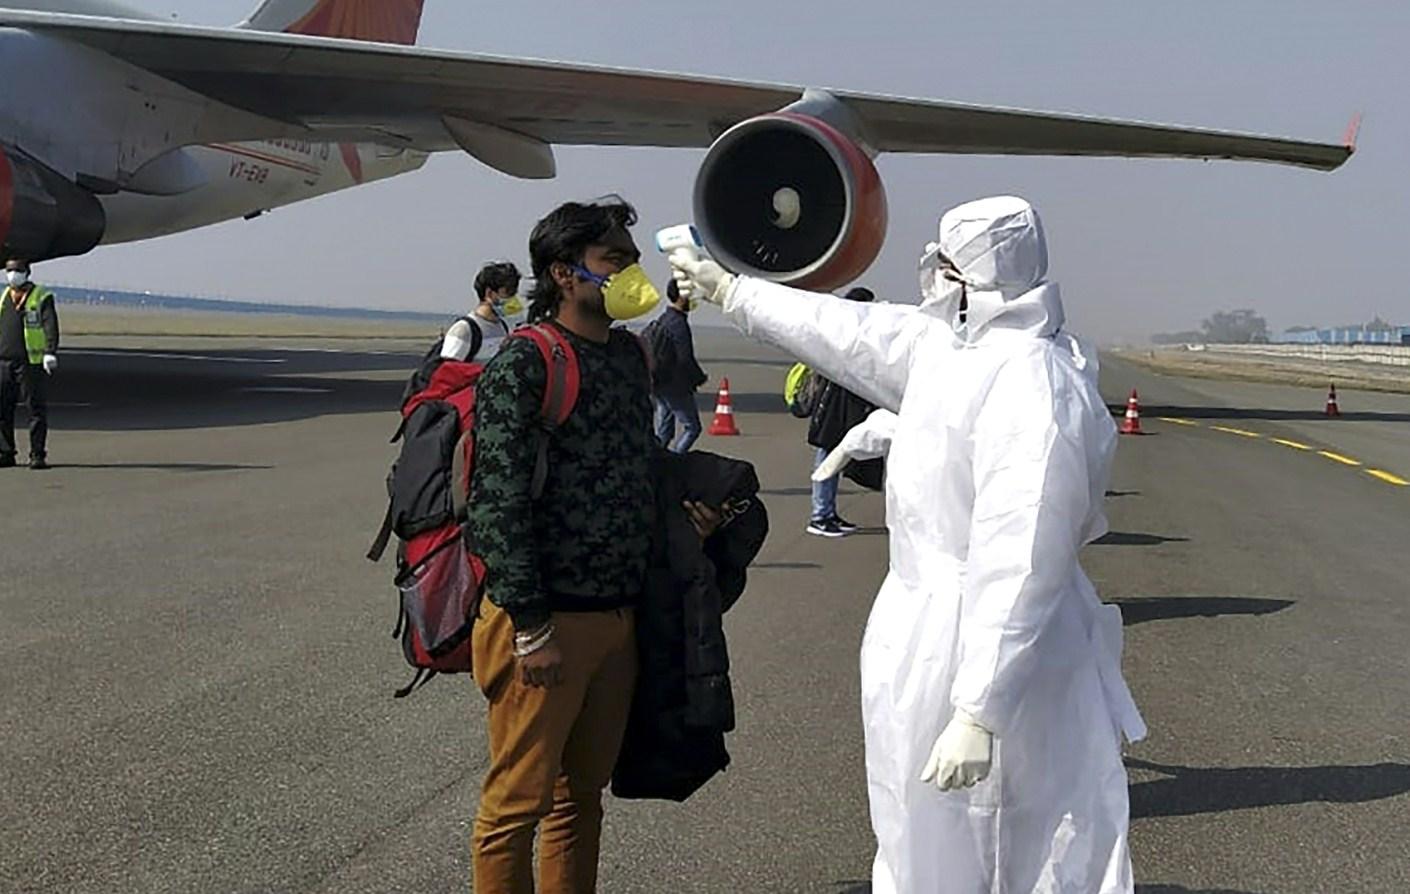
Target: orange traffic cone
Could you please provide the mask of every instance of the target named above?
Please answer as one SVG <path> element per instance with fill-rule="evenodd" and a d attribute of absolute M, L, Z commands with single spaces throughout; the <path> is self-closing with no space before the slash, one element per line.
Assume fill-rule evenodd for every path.
<path fill-rule="evenodd" d="M 1338 405 L 1335 386 L 1333 382 L 1329 388 L 1329 392 L 1325 409 L 1325 416 L 1335 418 L 1341 416 Z"/>
<path fill-rule="evenodd" d="M 735 424 L 729 388 L 729 382 L 727 378 L 722 378 L 719 390 L 714 418 L 708 432 L 711 436 L 737 436 L 741 434 Z"/>
<path fill-rule="evenodd" d="M 1141 430 L 1139 400 L 1137 392 L 1134 388 L 1127 404 L 1125 418 L 1120 428 L 1120 433 L 1128 435 L 1141 435 L 1145 433 Z"/>

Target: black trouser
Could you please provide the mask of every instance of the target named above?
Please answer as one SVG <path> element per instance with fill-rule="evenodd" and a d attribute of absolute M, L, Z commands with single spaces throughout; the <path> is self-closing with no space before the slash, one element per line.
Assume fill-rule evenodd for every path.
<path fill-rule="evenodd" d="M 30 455 L 34 458 L 44 458 L 48 427 L 47 418 L 47 376 L 42 366 L 24 361 L 0 360 L 0 456 L 14 456 L 17 452 L 14 432 L 15 410 L 22 397 L 26 401 L 29 415 Z"/>

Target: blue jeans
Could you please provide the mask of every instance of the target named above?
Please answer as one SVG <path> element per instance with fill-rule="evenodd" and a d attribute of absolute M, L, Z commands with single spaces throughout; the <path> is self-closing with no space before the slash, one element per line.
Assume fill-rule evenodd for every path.
<path fill-rule="evenodd" d="M 825 521 L 836 516 L 836 502 L 841 472 L 826 481 L 812 483 L 812 498 L 811 521 Z M 812 469 L 816 470 L 828 455 L 829 451 L 822 448 L 816 448 Z"/>
<path fill-rule="evenodd" d="M 694 394 L 689 392 L 679 393 L 659 393 L 655 395 L 655 428 L 657 437 L 661 444 L 674 453 L 681 454 L 686 453 L 702 433 L 702 425 Z"/>

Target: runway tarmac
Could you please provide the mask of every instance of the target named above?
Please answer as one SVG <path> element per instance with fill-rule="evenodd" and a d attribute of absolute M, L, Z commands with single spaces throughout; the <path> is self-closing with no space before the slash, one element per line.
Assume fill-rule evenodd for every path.
<path fill-rule="evenodd" d="M 396 610 L 388 573 L 360 557 L 381 518 L 395 404 L 422 343 L 164 340 L 73 340 L 53 387 L 52 472 L 0 471 L 0 679 L 0 892 L 459 892 L 467 889 L 468 835 L 485 760 L 482 700 L 468 679 L 439 679 L 406 702 L 389 697 L 410 675 L 390 634 Z M 1324 392 L 1171 378 L 1107 361 L 1103 392 L 1114 406 L 1139 387 L 1149 436 L 1122 440 L 1107 505 L 1113 533 L 1083 555 L 1099 590 L 1127 615 L 1127 676 L 1151 727 L 1150 739 L 1130 748 L 1133 853 L 1141 894 L 1307 894 L 1410 891 L 1409 605 L 1410 489 L 1369 473 L 1410 480 L 1410 398 L 1342 391 L 1343 420 L 1320 417 Z M 604 892 L 865 892 L 870 862 L 855 653 L 886 559 L 881 497 L 844 486 L 841 512 L 867 528 L 843 541 L 806 536 L 808 456 L 802 422 L 787 415 L 778 396 L 788 361 L 726 333 L 699 333 L 703 366 L 730 378 L 742 438 L 703 438 L 699 446 L 753 460 L 763 481 L 774 530 L 728 625 L 739 728 L 728 740 L 735 764 L 686 805 L 609 802 L 600 887 Z"/>

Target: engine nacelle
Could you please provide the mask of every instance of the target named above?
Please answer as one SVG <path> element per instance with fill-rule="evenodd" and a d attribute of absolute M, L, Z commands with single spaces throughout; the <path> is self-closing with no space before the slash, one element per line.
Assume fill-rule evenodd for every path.
<path fill-rule="evenodd" d="M 25 155 L 0 148 L 0 256 L 37 262 L 52 258 L 84 254 L 97 245 L 106 227 L 105 212 L 94 194 Z"/>
<path fill-rule="evenodd" d="M 874 262 L 886 235 L 887 206 L 884 188 L 875 166 L 857 142 L 828 122 L 806 114 L 786 110 L 743 121 L 723 134 L 709 150 L 697 177 L 694 194 L 694 220 L 709 251 L 727 269 L 799 287 L 826 291 L 853 281 Z"/>

